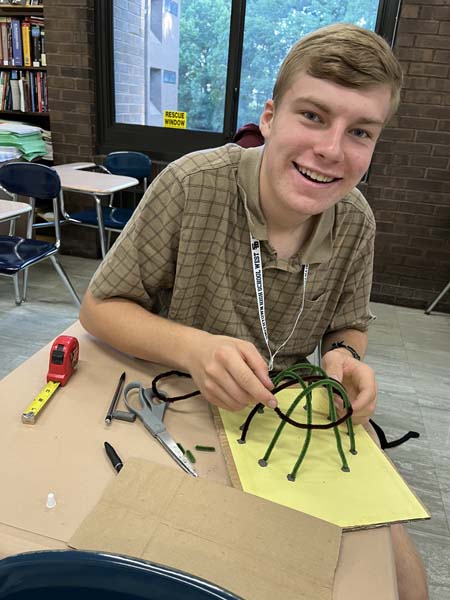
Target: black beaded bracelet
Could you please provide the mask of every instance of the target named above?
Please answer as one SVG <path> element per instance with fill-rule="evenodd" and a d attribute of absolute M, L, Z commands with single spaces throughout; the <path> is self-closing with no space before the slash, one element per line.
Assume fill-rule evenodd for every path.
<path fill-rule="evenodd" d="M 330 350 L 336 349 L 339 348 L 343 348 L 347 350 L 351 353 L 354 358 L 360 361 L 362 359 L 361 358 L 357 351 L 352 347 L 344 343 L 344 341 L 340 341 L 338 342 L 333 342 L 331 345 Z"/>

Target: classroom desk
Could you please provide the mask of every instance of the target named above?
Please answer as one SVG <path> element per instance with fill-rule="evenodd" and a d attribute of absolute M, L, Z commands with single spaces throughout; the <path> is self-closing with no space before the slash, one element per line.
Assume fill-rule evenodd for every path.
<path fill-rule="evenodd" d="M 107 251 L 106 236 L 106 232 L 103 220 L 101 204 L 102 198 L 109 197 L 116 192 L 132 187 L 138 184 L 138 180 L 132 177 L 122 176 L 83 170 L 86 165 L 91 165 L 91 163 L 72 163 L 67 165 L 58 165 L 54 167 L 60 178 L 62 190 L 79 193 L 92 197 L 95 203 L 95 208 L 97 217 L 102 256 L 105 257 Z M 70 214 L 66 213 L 63 205 L 62 209 L 64 218 L 69 222 L 78 223 L 78 221 L 70 218 Z M 85 166 L 80 167 L 80 164 Z"/>
<path fill-rule="evenodd" d="M 31 206 L 25 203 L 21 202 L 17 202 L 8 200 L 0 199 L 0 222 L 9 221 L 18 218 L 23 215 L 31 212 Z"/>
<path fill-rule="evenodd" d="M 0 235 L 16 235 L 16 223 L 17 221 L 21 222 L 21 218 L 25 215 L 27 216 L 22 228 L 24 230 L 22 234 L 26 237 L 30 237 L 31 217 L 31 207 L 28 203 L 14 201 L 5 199 L 0 199 Z"/>
<path fill-rule="evenodd" d="M 93 168 L 97 166 L 96 163 L 92 162 L 72 162 L 54 166 L 55 170 L 62 169 L 74 169 L 78 170 L 89 169 Z"/>
<path fill-rule="evenodd" d="M 160 366 L 126 356 L 95 340 L 84 331 L 78 322 L 63 333 L 76 336 L 80 344 L 80 358 L 78 368 L 67 385 L 58 391 L 40 415 L 35 425 L 21 424 L 21 413 L 43 387 L 48 366 L 50 343 L 0 382 L 0 479 L 3 483 L 0 498 L 0 558 L 25 551 L 63 548 L 82 521 L 97 503 L 104 489 L 115 473 L 104 452 L 103 442 L 108 441 L 114 446 L 124 462 L 131 456 L 146 458 L 179 469 L 158 443 L 150 437 L 140 422 L 130 423 L 114 420 L 109 427 L 103 422 L 120 375 L 125 369 L 128 382 L 137 380 L 148 386 L 154 376 L 164 370 Z M 344 533 L 334 586 L 333 600 L 398 600 L 392 549 L 388 527 Z M 197 397 L 173 405 L 166 411 L 165 422 L 168 430 L 177 441 L 190 448 L 194 442 L 221 448 L 208 404 Z M 203 454 L 196 466 L 198 474 L 229 486 L 229 478 L 222 452 Z M 186 393 L 192 384 L 189 380 L 176 380 L 170 384 L 169 393 Z M 48 511 L 45 506 L 47 495 L 50 491 L 56 494 L 57 508 Z"/>

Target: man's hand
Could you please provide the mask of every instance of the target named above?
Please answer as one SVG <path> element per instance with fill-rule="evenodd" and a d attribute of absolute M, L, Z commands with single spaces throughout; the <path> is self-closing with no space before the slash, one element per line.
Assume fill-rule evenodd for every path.
<path fill-rule="evenodd" d="M 277 401 L 270 391 L 273 387 L 267 368 L 266 362 L 252 343 L 225 336 L 206 334 L 202 338 L 201 343 L 190 349 L 187 365 L 188 369 L 204 398 L 212 404 L 233 411 L 238 411 L 250 404 L 262 403 L 271 408 L 277 407 Z"/>
<path fill-rule="evenodd" d="M 322 367 L 328 376 L 338 380 L 345 388 L 352 406 L 353 410 L 352 420 L 354 424 L 366 424 L 376 408 L 377 392 L 377 386 L 374 372 L 368 365 L 353 358 L 347 350 L 338 348 L 325 353 L 322 359 Z M 342 401 L 338 398 L 336 402 L 339 416 L 345 414 Z"/>
<path fill-rule="evenodd" d="M 205 399 L 218 406 L 231 410 L 239 410 L 250 404 L 262 403 L 273 409 L 278 404 L 270 390 L 274 387 L 268 375 L 268 367 L 264 359 L 252 343 L 230 337 L 210 334 L 201 330 L 183 325 L 151 313 L 133 301 L 121 298 L 96 299 L 88 289 L 84 298 L 80 318 L 83 325 L 89 332 L 123 352 L 142 359 L 167 365 L 178 370 L 189 372 Z"/>

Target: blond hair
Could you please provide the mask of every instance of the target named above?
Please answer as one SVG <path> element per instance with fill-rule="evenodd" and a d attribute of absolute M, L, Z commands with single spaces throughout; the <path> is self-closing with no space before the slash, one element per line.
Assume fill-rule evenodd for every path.
<path fill-rule="evenodd" d="M 292 84 L 295 76 L 302 72 L 317 78 L 329 80 L 346 87 L 355 88 L 367 88 L 379 85 L 388 85 L 391 90 L 391 107 L 389 118 L 396 112 L 400 101 L 400 94 L 403 78 L 401 67 L 387 42 L 376 33 L 351 24 L 334 24 L 319 29 L 301 38 L 291 49 L 281 65 L 273 91 L 273 99 L 275 104 L 279 103 L 287 90 Z"/>

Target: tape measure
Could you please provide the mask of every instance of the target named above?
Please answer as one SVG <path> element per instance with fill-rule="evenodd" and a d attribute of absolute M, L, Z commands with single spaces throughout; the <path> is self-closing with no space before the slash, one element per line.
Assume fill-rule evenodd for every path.
<path fill-rule="evenodd" d="M 22 422 L 28 424 L 34 424 L 39 414 L 60 386 L 65 386 L 73 373 L 78 363 L 79 355 L 79 344 L 77 338 L 65 335 L 61 335 L 56 338 L 51 347 L 47 377 L 47 384 L 35 398 L 22 414 Z"/>

